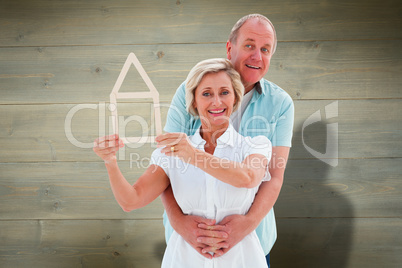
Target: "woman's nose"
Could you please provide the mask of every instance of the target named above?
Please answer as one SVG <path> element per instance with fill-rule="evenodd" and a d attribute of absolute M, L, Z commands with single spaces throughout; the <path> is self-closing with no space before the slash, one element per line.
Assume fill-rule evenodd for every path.
<path fill-rule="evenodd" d="M 215 96 L 213 102 L 214 100 L 214 105 L 217 106 L 219 106 L 222 102 L 219 95 L 217 95 Z"/>

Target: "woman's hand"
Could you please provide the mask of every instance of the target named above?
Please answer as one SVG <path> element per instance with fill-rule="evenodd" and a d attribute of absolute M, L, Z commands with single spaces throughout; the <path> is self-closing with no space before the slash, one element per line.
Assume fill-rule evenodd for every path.
<path fill-rule="evenodd" d="M 168 156 L 177 156 L 183 161 L 188 163 L 195 162 L 196 153 L 197 151 L 190 143 L 188 137 L 185 133 L 166 133 L 156 137 L 155 141 L 157 142 L 157 147 L 165 147 L 160 151 Z"/>
<path fill-rule="evenodd" d="M 101 158 L 103 159 L 106 164 L 111 162 L 116 161 L 116 153 L 120 148 L 124 147 L 124 145 L 123 141 L 119 139 L 119 137 L 116 133 L 115 135 L 111 135 L 98 138 L 94 141 L 94 145 L 93 149 L 96 154 Z"/>
<path fill-rule="evenodd" d="M 224 218 L 219 224 L 210 226 L 202 223 L 198 225 L 199 228 L 216 232 L 221 232 L 227 234 L 227 239 L 223 239 L 220 241 L 211 239 L 210 237 L 199 237 L 198 242 L 208 245 L 201 252 L 206 252 L 213 251 L 217 253 L 216 257 L 221 256 L 226 253 L 242 240 L 245 237 L 254 230 L 250 221 L 249 217 L 243 215 L 233 214 L 235 215 L 230 215 Z"/>
<path fill-rule="evenodd" d="M 205 257 L 209 259 L 223 255 L 223 248 L 227 247 L 226 243 L 222 242 L 229 236 L 223 231 L 218 231 L 216 230 L 212 231 L 207 228 L 215 224 L 215 220 L 205 219 L 205 218 L 193 215 L 184 215 L 179 222 L 178 220 L 176 227 L 179 233 L 187 243 L 188 243 L 200 254 Z M 209 243 L 210 244 L 199 243 L 200 239 Z M 199 225 L 208 226 L 204 228 L 198 228 Z M 209 252 L 216 253 L 213 257 Z M 204 250 L 204 248 L 208 248 L 208 250 Z"/>

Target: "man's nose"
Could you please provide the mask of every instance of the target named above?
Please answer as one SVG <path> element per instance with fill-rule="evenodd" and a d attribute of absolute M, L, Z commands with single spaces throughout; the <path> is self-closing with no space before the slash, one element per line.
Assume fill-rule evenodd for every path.
<path fill-rule="evenodd" d="M 253 51 L 252 58 L 254 60 L 262 60 L 262 55 L 260 50 L 256 49 L 257 50 Z"/>

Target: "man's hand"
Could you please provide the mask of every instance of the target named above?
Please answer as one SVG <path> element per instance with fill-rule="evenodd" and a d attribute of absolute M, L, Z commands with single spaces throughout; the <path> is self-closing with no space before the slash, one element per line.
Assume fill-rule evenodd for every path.
<path fill-rule="evenodd" d="M 207 258 L 211 259 L 212 255 L 207 252 L 214 252 L 218 257 L 224 253 L 221 248 L 225 248 L 227 244 L 221 242 L 228 238 L 228 234 L 224 231 L 220 230 L 223 227 L 215 227 L 214 225 L 217 221 L 206 219 L 202 217 L 191 215 L 183 215 L 180 220 L 176 222 L 177 226 L 176 226 L 175 230 L 179 230 L 179 234 L 183 237 L 186 242 L 188 243 L 202 255 Z M 203 250 L 208 247 L 207 251 Z M 203 226 L 203 228 L 199 228 L 199 226 Z M 203 241 L 208 243 L 201 242 Z"/>
<path fill-rule="evenodd" d="M 213 257 L 219 257 L 226 253 L 238 243 L 246 236 L 252 232 L 255 228 L 254 224 L 250 221 L 248 217 L 244 215 L 231 215 L 226 217 L 217 225 L 208 225 L 201 223 L 197 226 L 200 228 L 206 230 L 218 232 L 223 232 L 228 234 L 228 238 L 224 240 L 220 239 L 215 239 L 210 236 L 202 236 L 197 241 L 207 246 L 202 249 L 202 253 L 211 252 L 215 252 L 216 256 Z"/>

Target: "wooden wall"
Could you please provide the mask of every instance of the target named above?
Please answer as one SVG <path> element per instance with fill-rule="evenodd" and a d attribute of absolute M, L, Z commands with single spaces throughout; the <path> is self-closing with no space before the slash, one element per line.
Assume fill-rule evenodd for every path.
<path fill-rule="evenodd" d="M 276 26 L 279 43 L 266 78 L 278 84 L 293 97 L 296 109 L 293 144 L 283 189 L 275 207 L 278 227 L 278 240 L 272 252 L 273 267 L 396 267 L 402 263 L 402 101 L 402 5 L 399 0 L 374 1 L 326 0 L 315 1 L 267 0 L 231 1 L 163 0 L 124 1 L 0 0 L 0 267 L 159 267 L 165 246 L 161 219 L 163 208 L 159 199 L 147 207 L 131 213 L 124 213 L 114 200 L 103 165 L 90 148 L 78 148 L 66 134 L 66 118 L 78 107 L 87 107 L 76 112 L 71 120 L 71 132 L 76 141 L 89 145 L 101 132 L 108 132 L 109 124 L 98 123 L 100 118 L 109 116 L 107 105 L 112 88 L 128 54 L 134 51 L 159 91 L 164 106 L 162 113 L 164 123 L 168 104 L 176 89 L 196 62 L 210 57 L 225 57 L 225 43 L 232 25 L 243 15 L 257 12 L 268 16 Z M 120 165 L 125 175 L 133 182 L 143 170 L 153 146 L 148 145 L 137 148 L 127 148 L 121 155 Z M 126 101 L 118 106 L 123 114 L 143 116 L 150 123 L 150 100 L 138 100 L 132 103 Z M 331 166 L 313 156 L 306 148 L 325 153 L 327 144 L 337 135 L 338 144 L 337 166 Z M 133 67 L 121 90 L 143 90 L 143 83 Z M 303 123 L 318 110 L 324 119 L 303 128 Z M 139 132 L 135 121 L 126 130 L 135 136 Z M 327 131 L 327 125 L 337 123 L 337 131 Z M 327 120 L 331 111 L 324 112 L 330 103 L 334 117 Z"/>

